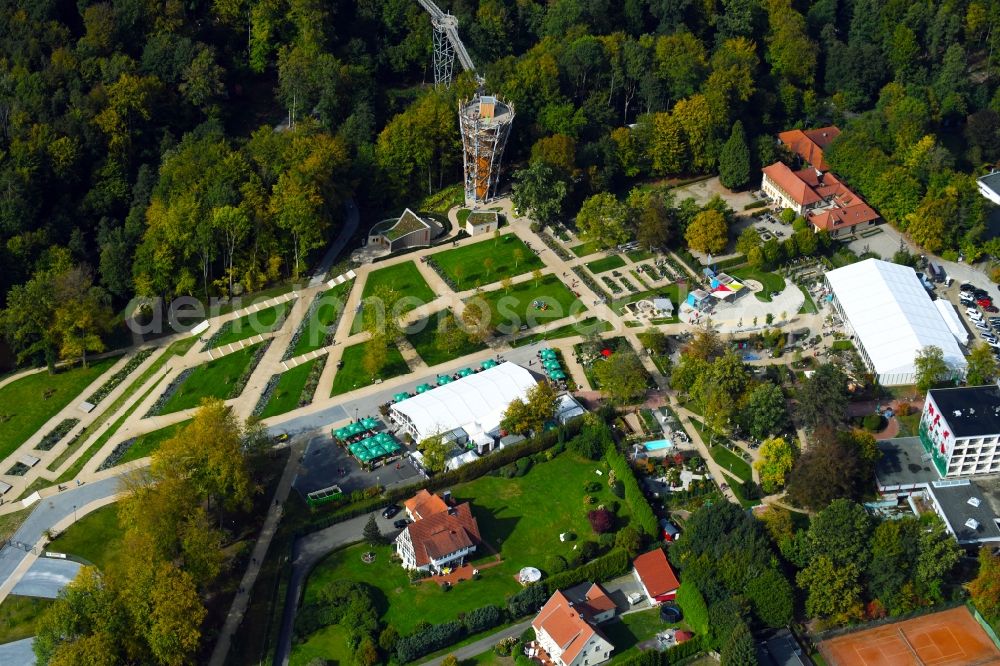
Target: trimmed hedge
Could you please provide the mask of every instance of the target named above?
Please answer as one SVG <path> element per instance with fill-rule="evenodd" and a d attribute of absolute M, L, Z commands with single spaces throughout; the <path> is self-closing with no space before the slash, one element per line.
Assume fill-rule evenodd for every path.
<path fill-rule="evenodd" d="M 406 663 L 417 659 L 425 655 L 453 644 L 459 640 L 465 633 L 465 628 L 463 624 L 457 621 L 453 621 L 435 625 L 431 625 L 424 629 L 418 631 L 412 635 L 400 638 L 396 645 L 396 655 L 399 663 Z"/>
<path fill-rule="evenodd" d="M 517 618 L 529 615 L 538 611 L 545 603 L 549 595 L 546 584 L 538 583 L 528 585 L 524 588 L 508 598 L 507 603 L 508 610 L 512 618 Z"/>
<path fill-rule="evenodd" d="M 495 605 L 489 605 L 472 610 L 464 617 L 464 623 L 467 631 L 470 635 L 475 634 L 500 625 L 505 621 L 507 617 L 505 609 Z"/>
<path fill-rule="evenodd" d="M 307 525 L 303 526 L 303 530 L 314 531 L 371 512 L 387 504 L 411 497 L 422 488 L 432 491 L 475 479 L 511 463 L 522 457 L 543 451 L 577 434 L 581 426 L 581 418 L 553 430 L 546 431 L 524 442 L 494 452 L 451 471 L 436 475 L 430 479 L 405 486 L 397 487 L 387 490 L 385 494 L 346 505 L 334 503 L 322 505 L 323 509 L 334 509 L 330 515 L 321 515 Z"/>
<path fill-rule="evenodd" d="M 574 569 L 554 575 L 547 579 L 545 583 L 549 596 L 557 590 L 573 586 L 583 582 L 600 582 L 613 578 L 626 572 L 629 567 L 629 559 L 627 554 L 623 549 L 615 548 L 605 555 Z"/>
<path fill-rule="evenodd" d="M 679 589 L 676 596 L 676 601 L 682 610 L 686 621 L 696 634 L 703 636 L 707 634 L 709 626 L 708 608 L 705 600 L 699 589 L 694 582 L 687 580 Z"/>
<path fill-rule="evenodd" d="M 605 459 L 617 478 L 623 483 L 624 487 L 625 500 L 632 512 L 636 527 L 649 537 L 655 540 L 658 535 L 658 522 L 655 515 L 639 485 L 634 473 L 625 457 L 613 447 L 609 446 L 605 453 Z"/>

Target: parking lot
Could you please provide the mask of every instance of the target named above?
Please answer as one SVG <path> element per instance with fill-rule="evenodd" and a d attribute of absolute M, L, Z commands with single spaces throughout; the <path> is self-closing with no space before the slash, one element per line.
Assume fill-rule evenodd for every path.
<path fill-rule="evenodd" d="M 995 355 L 1000 359 L 1000 340 L 996 334 L 1000 329 L 1000 310 L 993 304 L 991 295 L 987 291 L 968 284 L 954 286 L 947 291 L 954 292 L 949 300 L 953 302 L 957 299 L 959 312 L 967 325 L 971 334 L 970 339 L 970 346 L 977 341 L 984 342 L 992 347 Z"/>

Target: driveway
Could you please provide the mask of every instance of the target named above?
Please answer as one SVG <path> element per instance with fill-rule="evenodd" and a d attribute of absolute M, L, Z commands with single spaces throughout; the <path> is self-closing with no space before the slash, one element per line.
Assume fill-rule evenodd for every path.
<path fill-rule="evenodd" d="M 87 483 L 41 500 L 33 511 L 0 552 L 0 586 L 5 584 L 36 543 L 41 539 L 45 530 L 49 529 L 59 521 L 73 515 L 75 509 L 99 500 L 113 496 L 118 492 L 119 478 L 116 476 L 98 481 Z"/>
<path fill-rule="evenodd" d="M 362 540 L 364 526 L 370 514 L 366 514 L 312 533 L 297 540 L 293 546 L 292 561 L 292 569 L 282 616 L 280 632 L 273 663 L 277 666 L 285 666 L 288 662 L 291 650 L 292 629 L 306 579 L 316 564 L 329 553 L 339 548 Z M 398 531 L 392 525 L 392 519 L 388 520 L 376 513 L 377 522 L 383 534 L 395 536 Z"/>
<path fill-rule="evenodd" d="M 505 638 L 518 636 L 531 626 L 531 620 L 529 619 L 502 630 L 455 650 L 447 655 L 435 658 L 421 663 L 421 666 L 440 666 L 446 656 L 455 656 L 461 662 L 474 657 L 493 648 L 496 643 Z"/>

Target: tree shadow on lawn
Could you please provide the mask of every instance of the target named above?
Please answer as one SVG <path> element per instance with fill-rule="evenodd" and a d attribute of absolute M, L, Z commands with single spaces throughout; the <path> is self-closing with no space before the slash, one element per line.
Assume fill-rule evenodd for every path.
<path fill-rule="evenodd" d="M 479 527 L 480 535 L 486 547 L 481 554 L 492 559 L 494 553 L 502 554 L 502 546 L 513 532 L 520 518 L 516 517 L 501 518 L 496 515 L 506 506 L 496 512 L 478 505 L 472 504 L 473 513 Z"/>

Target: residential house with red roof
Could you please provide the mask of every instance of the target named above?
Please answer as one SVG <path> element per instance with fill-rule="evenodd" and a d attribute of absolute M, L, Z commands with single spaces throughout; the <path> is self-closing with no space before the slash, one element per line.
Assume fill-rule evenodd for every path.
<path fill-rule="evenodd" d="M 816 231 L 828 231 L 832 237 L 853 233 L 858 225 L 874 225 L 881 217 L 863 199 L 852 191 L 832 173 L 823 173 L 812 168 L 793 171 L 783 163 L 777 162 L 762 169 L 762 190 L 781 207 L 791 209 L 798 215 L 805 217 Z"/>
<path fill-rule="evenodd" d="M 439 574 L 445 566 L 462 566 L 467 556 L 476 551 L 481 539 L 477 522 L 472 514 L 470 504 L 466 502 L 415 520 L 399 533 L 395 540 L 397 552 L 405 569 L 417 569 Z"/>
<path fill-rule="evenodd" d="M 610 660 L 614 646 L 570 599 L 560 591 L 556 590 L 531 623 L 536 635 L 536 642 L 528 648 L 539 652 L 534 655 L 544 663 L 551 663 L 557 666 L 594 666 Z"/>
<path fill-rule="evenodd" d="M 809 130 L 790 130 L 780 133 L 778 137 L 788 150 L 797 155 L 807 164 L 820 171 L 827 171 L 829 168 L 824 158 L 824 152 L 834 140 L 840 135 L 841 131 L 835 125 Z"/>
<path fill-rule="evenodd" d="M 421 489 L 415 496 L 409 499 L 404 502 L 404 507 L 410 519 L 414 521 L 429 517 L 434 514 L 447 511 L 448 505 L 444 499 L 436 494 L 431 493 L 425 489 Z"/>
<path fill-rule="evenodd" d="M 680 582 L 661 548 L 656 549 L 636 557 L 633 563 L 633 574 L 644 593 L 654 605 L 673 600 L 680 586 Z"/>

